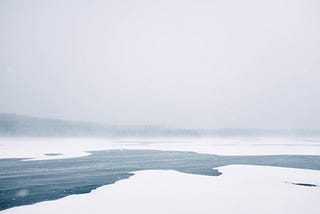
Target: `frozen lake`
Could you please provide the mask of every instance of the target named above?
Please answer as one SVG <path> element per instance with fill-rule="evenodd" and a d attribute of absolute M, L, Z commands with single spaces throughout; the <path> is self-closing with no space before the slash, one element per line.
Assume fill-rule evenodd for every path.
<path fill-rule="evenodd" d="M 188 151 L 191 141 L 173 141 L 171 146 L 173 151 L 167 151 L 170 146 L 170 141 L 160 142 L 149 140 L 139 141 L 117 142 L 121 149 L 117 149 L 114 143 L 105 142 L 107 148 L 101 147 L 94 149 L 96 141 L 92 141 L 91 147 L 74 142 L 79 153 L 82 145 L 83 155 L 76 155 L 66 158 L 65 154 L 74 152 L 70 147 L 70 140 L 64 139 L 66 149 L 49 149 L 61 145 L 61 141 L 56 141 L 58 145 L 54 145 L 55 141 L 43 142 L 42 153 L 32 157 L 32 149 L 17 149 L 18 156 L 13 158 L 9 147 L 23 142 L 27 145 L 39 144 L 41 141 L 28 140 L 9 141 L 11 145 L 4 140 L 0 144 L 4 148 L 0 161 L 0 206 L 1 210 L 23 205 L 28 205 L 43 201 L 54 200 L 70 195 L 88 193 L 97 188 L 105 185 L 109 186 L 116 182 L 133 176 L 135 172 L 145 170 L 173 170 L 183 173 L 209 177 L 222 175 L 218 168 L 233 165 L 247 165 L 270 166 L 285 168 L 320 170 L 320 155 L 300 155 L 275 153 L 264 155 L 243 155 L 224 155 L 206 154 Z M 269 143 L 265 140 L 261 144 L 244 141 L 235 142 L 225 139 L 219 145 L 205 141 L 193 148 L 201 148 L 206 146 L 211 154 L 215 147 L 226 147 L 231 149 L 241 146 L 254 148 L 253 152 L 259 150 L 259 146 L 266 147 L 274 151 L 280 146 L 287 146 L 290 152 L 290 147 L 319 147 L 314 141 L 306 141 L 305 145 L 302 141 L 282 144 Z M 299 180 L 285 181 L 291 185 L 301 185 L 305 188 L 318 188 L 317 184 L 307 181 Z M 157 146 L 163 146 L 167 149 L 153 150 Z M 91 152 L 87 150 L 89 147 L 96 151 Z M 241 170 L 237 173 L 241 175 Z"/>

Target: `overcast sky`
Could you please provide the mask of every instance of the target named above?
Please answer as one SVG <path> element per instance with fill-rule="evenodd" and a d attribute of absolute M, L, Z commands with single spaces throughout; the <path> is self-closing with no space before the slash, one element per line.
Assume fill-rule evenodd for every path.
<path fill-rule="evenodd" d="M 115 124 L 151 124 L 178 127 L 209 128 L 320 128 L 320 0 L 268 0 L 264 1 L 252 0 L 163 0 L 159 1 L 143 0 L 0 0 L 0 112 L 4 112 L 65 119 L 97 121 Z"/>

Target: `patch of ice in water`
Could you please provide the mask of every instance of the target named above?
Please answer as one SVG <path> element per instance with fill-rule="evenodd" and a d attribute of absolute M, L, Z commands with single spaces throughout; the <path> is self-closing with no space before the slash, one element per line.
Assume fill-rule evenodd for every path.
<path fill-rule="evenodd" d="M 19 190 L 16 194 L 17 197 L 26 197 L 29 193 L 30 192 L 26 189 L 23 189 Z"/>

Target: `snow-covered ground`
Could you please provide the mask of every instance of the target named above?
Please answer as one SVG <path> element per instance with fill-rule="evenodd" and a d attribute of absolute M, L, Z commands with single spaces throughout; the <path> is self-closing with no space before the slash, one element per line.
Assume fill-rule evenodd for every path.
<path fill-rule="evenodd" d="M 309 187 L 292 185 L 291 183 L 311 183 L 320 185 L 320 171 L 272 167 L 233 165 L 218 168 L 223 174 L 217 177 L 186 174 L 174 171 L 143 171 L 137 172 L 134 176 L 129 179 L 120 181 L 112 185 L 104 186 L 97 189 L 88 194 L 69 196 L 65 198 L 54 201 L 42 202 L 37 204 L 9 209 L 0 213 L 7 214 L 77 213 L 75 214 L 100 213 L 125 214 L 130 213 L 151 214 L 166 214 L 189 213 L 196 214 L 215 213 L 224 214 L 228 213 L 259 214 L 265 213 L 318 214 L 320 210 L 320 187 Z"/>
<path fill-rule="evenodd" d="M 165 139 L 157 138 L 127 138 L 121 139 L 117 138 L 113 139 L 67 138 L 14 138 L 0 138 L 0 158 L 23 158 L 46 159 L 66 158 L 77 157 L 88 155 L 87 151 L 91 151 L 111 149 L 143 149 L 181 151 L 192 151 L 200 153 L 223 155 L 276 155 L 280 154 L 297 155 L 320 155 L 320 138 L 261 138 L 163 138 Z M 47 156 L 48 153 L 53 153 L 62 154 L 57 156 Z"/>
<path fill-rule="evenodd" d="M 186 174 L 174 171 L 138 171 L 129 179 L 123 180 L 111 185 L 103 186 L 87 194 L 73 195 L 54 201 L 43 202 L 32 205 L 17 207 L 2 211 L 1 214 L 74 213 L 110 213 L 114 214 L 123 213 L 157 214 L 170 213 L 174 214 L 181 213 L 217 213 L 221 214 L 228 213 L 258 214 L 265 213 L 289 213 L 318 214 L 320 210 L 320 171 L 260 166 L 232 165 L 218 168 L 223 174 L 217 177 Z M 203 153 L 225 155 L 275 155 L 279 154 L 312 155 L 320 155 L 320 139 L 266 138 L 227 138 L 151 139 L 45 139 L 1 138 L 0 143 L 0 158 L 27 158 L 44 159 L 77 157 L 90 154 L 85 151 L 91 151 L 109 149 L 144 149 L 186 151 L 192 151 Z M 291 183 L 303 183 L 319 185 L 314 187 L 295 185 Z M 56 153 L 62 155 L 50 156 L 49 154 Z"/>

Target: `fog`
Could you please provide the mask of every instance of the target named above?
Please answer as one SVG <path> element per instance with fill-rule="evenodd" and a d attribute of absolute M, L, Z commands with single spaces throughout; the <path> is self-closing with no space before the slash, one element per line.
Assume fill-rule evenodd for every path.
<path fill-rule="evenodd" d="M 238 1 L 234 0 L 200 1 L 176 0 L 151 1 L 143 0 L 90 0 L 0 0 L 0 112 L 22 114 L 41 117 L 103 122 L 111 124 L 147 124 L 194 128 L 248 128 L 271 129 L 316 129 L 320 127 L 320 0 L 274 0 L 262 1 L 248 0 Z"/>

